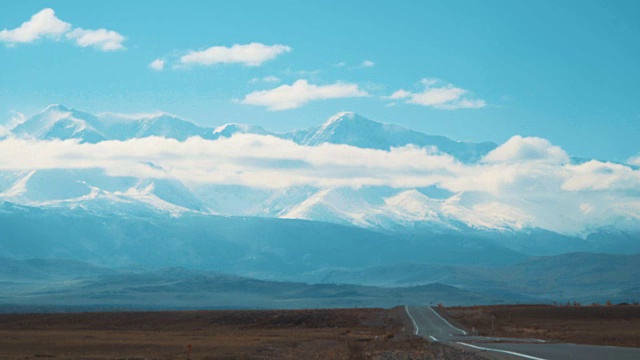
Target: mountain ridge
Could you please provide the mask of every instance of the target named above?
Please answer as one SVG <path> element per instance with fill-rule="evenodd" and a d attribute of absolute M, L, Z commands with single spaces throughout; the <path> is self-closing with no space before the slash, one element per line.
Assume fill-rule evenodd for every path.
<path fill-rule="evenodd" d="M 640 254 L 628 255 L 616 255 L 581 253 L 570 253 L 556 256 L 530 258 L 518 263 L 501 267 L 478 267 L 458 265 L 436 265 L 421 263 L 402 263 L 362 269 L 328 271 L 322 280 L 309 283 L 296 280 L 264 279 L 221 272 L 174 267 L 164 267 L 156 269 L 99 267 L 86 262 L 57 259 L 26 259 L 0 258 L 7 266 L 0 270 L 0 288 L 4 290 L 0 300 L 0 312 L 19 301 L 22 305 L 41 306 L 66 305 L 85 306 L 116 305 L 121 306 L 134 305 L 151 308 L 158 305 L 154 298 L 160 296 L 167 297 L 161 306 L 169 307 L 178 306 L 189 308 L 204 306 L 239 306 L 260 307 L 266 305 L 279 307 L 320 306 L 394 306 L 396 301 L 440 303 L 476 305 L 480 303 L 545 303 L 575 301 L 584 303 L 613 301 L 633 303 L 639 300 L 633 295 L 640 283 L 632 272 L 640 263 Z M 564 273 L 566 277 L 557 277 L 558 272 Z"/>
<path fill-rule="evenodd" d="M 470 162 L 478 161 L 481 157 L 498 146 L 491 142 L 476 143 L 455 141 L 443 136 L 426 134 L 403 127 L 399 125 L 382 123 L 370 120 L 354 112 L 343 112 L 335 114 L 320 125 L 311 128 L 282 133 L 275 133 L 255 125 L 230 123 L 214 127 L 201 126 L 172 114 L 163 112 L 133 116 L 107 112 L 95 115 L 59 104 L 53 104 L 9 130 L 14 136 L 38 139 L 78 139 L 83 142 L 94 143 L 107 140 L 124 140 L 152 136 L 159 136 L 183 141 L 192 136 L 199 136 L 210 141 L 222 137 L 228 137 L 238 133 L 264 135 L 269 135 L 291 140 L 302 145 L 315 146 L 324 143 L 342 144 L 371 149 L 388 149 L 412 144 L 421 147 L 434 147 L 463 161 Z"/>

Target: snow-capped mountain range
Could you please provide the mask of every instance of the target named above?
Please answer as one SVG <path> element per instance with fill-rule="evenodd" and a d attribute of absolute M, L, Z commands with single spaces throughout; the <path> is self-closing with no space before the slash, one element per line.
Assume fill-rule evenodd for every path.
<path fill-rule="evenodd" d="M 504 217 L 505 212 L 516 215 L 519 210 L 497 205 L 496 209 L 473 207 L 472 195 L 464 192 L 455 193 L 433 186 L 418 188 L 399 188 L 387 186 L 323 187 L 304 185 L 273 189 L 224 184 L 188 184 L 173 178 L 144 178 L 133 176 L 110 175 L 101 169 L 75 169 L 54 168 L 21 171 L 0 170 L 0 199 L 21 205 L 83 209 L 93 212 L 108 212 L 133 216 L 156 212 L 168 212 L 176 216 L 188 212 L 222 215 L 234 215 L 302 219 L 337 223 L 377 229 L 400 230 L 427 228 L 433 231 L 460 231 L 473 228 L 487 230 L 516 231 L 528 228 L 527 215 Z M 327 143 L 353 146 L 358 148 L 383 150 L 410 145 L 447 154 L 463 164 L 475 164 L 499 145 L 490 142 L 476 143 L 455 141 L 445 137 L 425 134 L 396 125 L 379 123 L 350 112 L 336 114 L 319 126 L 282 134 L 273 133 L 258 126 L 241 124 L 228 124 L 212 128 L 203 127 L 166 113 L 132 116 L 109 113 L 96 115 L 58 105 L 52 105 L 10 130 L 9 138 L 44 140 L 70 140 L 93 144 L 111 140 L 120 141 L 150 137 L 161 137 L 183 141 L 194 136 L 213 141 L 241 134 L 271 136 L 312 147 Z"/>
<path fill-rule="evenodd" d="M 153 136 L 170 138 L 182 141 L 193 136 L 198 136 L 208 139 L 215 139 L 224 136 L 229 136 L 237 132 L 263 134 L 269 133 L 258 127 L 233 124 L 228 124 L 214 129 L 201 127 L 191 122 L 183 120 L 171 114 L 161 113 L 132 116 L 113 113 L 106 113 L 95 115 L 56 104 L 49 107 L 10 130 L 17 137 L 46 140 L 51 139 L 77 139 L 89 143 L 95 143 L 107 140 L 123 140 Z"/>
<path fill-rule="evenodd" d="M 292 140 L 302 145 L 316 146 L 323 143 L 344 144 L 362 148 L 387 150 L 391 148 L 411 144 L 422 147 L 434 147 L 463 161 L 475 162 L 498 145 L 491 142 L 475 143 L 454 141 L 446 137 L 423 134 L 397 125 L 375 122 L 351 112 L 344 112 L 334 115 L 321 125 L 310 129 L 281 134 L 270 132 L 258 126 L 245 124 L 227 124 L 213 128 L 202 127 L 167 113 L 145 114 L 133 116 L 114 113 L 104 113 L 96 115 L 54 104 L 10 130 L 12 134 L 18 137 L 44 140 L 57 139 L 63 140 L 74 139 L 89 143 L 95 143 L 107 140 L 123 140 L 156 136 L 174 139 L 181 141 L 194 136 L 212 140 L 240 133 L 245 134 L 270 135 Z"/>

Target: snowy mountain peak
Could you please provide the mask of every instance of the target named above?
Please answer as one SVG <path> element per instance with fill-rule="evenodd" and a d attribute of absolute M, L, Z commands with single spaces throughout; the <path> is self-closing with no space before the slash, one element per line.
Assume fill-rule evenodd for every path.
<path fill-rule="evenodd" d="M 215 134 L 223 134 L 231 132 L 242 131 L 247 130 L 248 126 L 244 124 L 231 123 L 227 123 L 227 124 L 222 125 L 215 128 L 213 132 Z"/>
<path fill-rule="evenodd" d="M 272 134 L 261 127 L 253 125 L 233 123 L 229 123 L 217 127 L 213 130 L 212 134 L 222 137 L 229 137 L 237 133 L 246 134 L 268 135 Z"/>
<path fill-rule="evenodd" d="M 97 118 L 93 115 L 65 107 L 59 104 L 53 104 L 43 110 L 12 129 L 12 133 L 20 137 L 34 138 L 39 139 L 80 139 L 86 142 L 98 142 L 106 139 L 103 133 L 101 124 Z"/>
<path fill-rule="evenodd" d="M 169 113 L 163 112 L 130 115 L 104 112 L 97 116 L 58 104 L 54 104 L 8 131 L 16 136 L 24 138 L 41 139 L 78 139 L 83 142 L 94 143 L 106 140 L 124 140 L 154 136 L 174 139 L 183 141 L 191 137 L 200 137 L 210 140 L 242 134 L 271 135 L 290 140 L 302 145 L 314 146 L 326 143 L 348 145 L 363 148 L 387 150 L 393 147 L 412 146 L 435 148 L 464 162 L 476 162 L 498 145 L 491 143 L 472 143 L 458 142 L 442 136 L 429 135 L 397 125 L 372 121 L 354 112 L 340 112 L 330 117 L 322 124 L 306 130 L 299 130 L 284 134 L 275 134 L 255 125 L 231 123 L 214 128 L 202 127 Z"/>
<path fill-rule="evenodd" d="M 96 115 L 100 120 L 106 123 L 121 122 L 130 122 L 143 121 L 156 118 L 163 117 L 169 117 L 178 118 L 178 117 L 169 113 L 163 112 L 142 113 L 130 114 L 110 112 L 104 112 Z"/>
<path fill-rule="evenodd" d="M 305 145 L 318 145 L 322 143 L 335 143 L 370 148 L 385 148 L 388 146 L 383 143 L 377 144 L 377 139 L 384 143 L 384 139 L 380 139 L 379 133 L 382 131 L 383 124 L 369 120 L 353 112 L 341 112 L 329 118 L 325 123 L 309 132 L 303 142 Z"/>
<path fill-rule="evenodd" d="M 65 112 L 69 112 L 72 110 L 68 108 L 61 104 L 50 104 L 42 111 L 40 113 L 50 112 L 51 111 Z"/>
<path fill-rule="evenodd" d="M 481 143 L 471 143 L 455 141 L 443 136 L 430 135 L 409 129 L 399 125 L 378 122 L 370 120 L 354 112 L 341 112 L 331 117 L 321 125 L 303 133 L 290 133 L 290 137 L 301 144 L 314 146 L 326 143 L 349 145 L 364 148 L 387 150 L 393 147 L 402 147 L 410 144 L 420 147 L 435 147 L 440 151 L 451 155 L 464 162 L 476 162 L 490 151 L 497 147 L 497 144 L 489 142 Z"/>
<path fill-rule="evenodd" d="M 404 202 L 408 200 L 412 200 L 431 201 L 437 202 L 437 200 L 432 199 L 422 193 L 416 189 L 409 189 L 400 193 L 393 197 L 386 199 L 386 202 L 395 202 L 399 203 Z"/>
<path fill-rule="evenodd" d="M 149 114 L 149 117 L 144 120 L 148 121 L 152 121 L 156 119 L 170 119 L 184 121 L 186 120 L 181 119 L 177 116 L 170 113 L 164 112 L 159 112 L 157 113 Z"/>
<path fill-rule="evenodd" d="M 336 124 L 341 122 L 344 121 L 354 120 L 355 118 L 360 117 L 357 113 L 353 112 L 340 112 L 328 118 L 324 124 L 323 122 L 322 128 L 326 128 L 332 125 L 332 124 Z"/>

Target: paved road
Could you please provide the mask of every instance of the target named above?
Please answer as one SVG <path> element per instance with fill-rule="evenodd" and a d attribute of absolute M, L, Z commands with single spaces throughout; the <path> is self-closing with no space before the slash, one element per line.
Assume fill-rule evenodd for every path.
<path fill-rule="evenodd" d="M 518 339 L 491 337 L 471 336 L 463 329 L 458 328 L 452 325 L 444 319 L 431 307 L 418 307 L 412 306 L 404 308 L 413 323 L 415 334 L 426 338 L 432 342 L 441 342 L 474 349 L 479 351 L 483 351 L 485 356 L 491 353 L 501 356 L 507 355 L 516 358 L 535 360 L 559 360 L 570 359 L 593 360 L 640 360 L 640 349 L 634 348 L 553 343 L 549 343 L 535 339 Z"/>

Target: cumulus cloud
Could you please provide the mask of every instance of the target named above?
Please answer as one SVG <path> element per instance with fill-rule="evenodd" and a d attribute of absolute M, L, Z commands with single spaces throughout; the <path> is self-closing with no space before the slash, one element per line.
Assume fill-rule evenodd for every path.
<path fill-rule="evenodd" d="M 292 85 L 282 85 L 276 88 L 268 90 L 256 91 L 248 94 L 239 102 L 243 104 L 261 106 L 267 107 L 271 111 L 278 111 L 298 108 L 311 101 L 342 98 L 364 97 L 369 95 L 367 92 L 359 88 L 357 84 L 338 82 L 328 85 L 315 85 L 311 84 L 306 80 L 303 79 L 295 81 Z"/>
<path fill-rule="evenodd" d="M 71 29 L 71 24 L 63 21 L 56 17 L 54 10 L 49 8 L 45 8 L 32 16 L 29 20 L 23 23 L 17 28 L 11 30 L 5 29 L 0 32 L 0 41 L 6 42 L 10 44 L 21 43 L 29 43 L 37 40 L 43 37 L 51 37 L 56 39 L 60 37 Z"/>
<path fill-rule="evenodd" d="M 565 151 L 558 146 L 553 145 L 546 139 L 535 137 L 523 137 L 516 135 L 511 138 L 506 142 L 486 155 L 483 159 L 484 162 L 492 163 L 503 162 L 539 161 L 563 164 L 569 162 L 569 157 Z"/>
<path fill-rule="evenodd" d="M 236 44 L 230 47 L 220 46 L 214 46 L 201 51 L 190 51 L 179 59 L 180 63 L 184 65 L 191 65 L 195 64 L 200 65 L 229 64 L 235 63 L 250 66 L 260 66 L 265 62 L 273 59 L 282 54 L 290 52 L 291 48 L 288 46 L 278 44 L 274 45 L 267 45 L 255 42 L 248 44 Z"/>
<path fill-rule="evenodd" d="M 5 29 L 0 32 L 0 41 L 13 45 L 17 43 L 30 43 L 42 38 L 52 38 L 58 40 L 64 35 L 66 39 L 74 41 L 78 45 L 82 47 L 92 46 L 103 51 L 110 51 L 124 49 L 122 43 L 126 38 L 115 31 L 103 29 L 92 30 L 88 30 L 80 28 L 72 28 L 71 24 L 63 21 L 56 17 L 54 9 L 49 8 L 45 8 L 32 16 L 29 20 L 25 22 L 19 27 L 11 30 Z"/>
<path fill-rule="evenodd" d="M 629 167 L 624 165 L 597 161 L 592 160 L 582 164 L 571 166 L 571 174 L 563 184 L 563 188 L 570 191 L 605 191 L 635 189 L 640 193 L 640 171 L 636 171 Z"/>
<path fill-rule="evenodd" d="M 78 46 L 87 47 L 91 46 L 103 51 L 112 51 L 124 49 L 122 43 L 125 39 L 125 37 L 114 31 L 104 29 L 90 30 L 86 30 L 81 28 L 77 28 L 66 34 L 67 38 L 75 41 Z"/>
<path fill-rule="evenodd" d="M 374 61 L 366 60 L 361 64 L 361 67 L 366 68 L 374 67 L 375 65 Z"/>
<path fill-rule="evenodd" d="M 628 163 L 632 165 L 640 166 L 640 155 L 633 157 L 628 160 Z"/>
<path fill-rule="evenodd" d="M 281 81 L 281 79 L 280 78 L 276 76 L 271 75 L 269 76 L 259 77 L 255 77 L 250 80 L 249 82 L 252 83 L 257 83 L 261 82 L 268 83 L 277 83 Z"/>
<path fill-rule="evenodd" d="M 162 71 L 164 68 L 165 64 L 165 60 L 158 58 L 151 62 L 149 65 L 150 68 L 157 71 Z"/>
<path fill-rule="evenodd" d="M 449 110 L 462 109 L 474 109 L 481 108 L 486 106 L 486 102 L 481 99 L 476 99 L 469 96 L 469 91 L 441 81 L 436 79 L 424 79 L 420 81 L 424 88 L 423 92 L 412 92 L 402 89 L 398 90 L 387 98 L 393 100 L 403 100 L 407 103 L 431 107 L 439 109 Z"/>
<path fill-rule="evenodd" d="M 26 121 L 26 118 L 24 114 L 19 112 L 11 112 L 11 117 L 4 125 L 0 125 L 0 138 L 8 136 L 12 135 L 11 134 L 11 130 L 20 124 Z"/>

